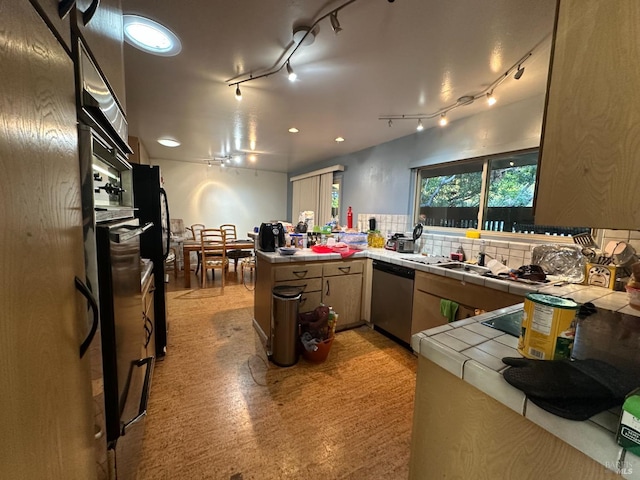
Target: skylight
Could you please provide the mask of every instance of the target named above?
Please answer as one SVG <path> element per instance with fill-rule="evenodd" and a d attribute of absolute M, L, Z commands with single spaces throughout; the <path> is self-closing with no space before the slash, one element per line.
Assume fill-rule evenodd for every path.
<path fill-rule="evenodd" d="M 181 52 L 181 42 L 175 34 L 161 24 L 147 18 L 136 15 L 124 15 L 123 18 L 125 41 L 131 45 L 145 52 L 161 56 L 174 56 Z"/>

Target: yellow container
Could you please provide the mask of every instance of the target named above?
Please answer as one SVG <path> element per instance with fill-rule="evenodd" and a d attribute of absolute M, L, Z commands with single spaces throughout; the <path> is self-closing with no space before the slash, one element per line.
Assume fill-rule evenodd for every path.
<path fill-rule="evenodd" d="M 472 230 L 468 230 L 465 232 L 465 236 L 468 238 L 472 238 L 479 239 L 480 237 L 480 232 L 476 230 L 474 230 L 470 229 Z"/>
<path fill-rule="evenodd" d="M 544 360 L 556 360 L 570 357 L 576 330 L 576 315 L 579 305 L 572 300 L 545 294 L 532 293 L 525 296 L 524 313 L 520 337 L 518 341 L 518 350 L 524 357 Z"/>

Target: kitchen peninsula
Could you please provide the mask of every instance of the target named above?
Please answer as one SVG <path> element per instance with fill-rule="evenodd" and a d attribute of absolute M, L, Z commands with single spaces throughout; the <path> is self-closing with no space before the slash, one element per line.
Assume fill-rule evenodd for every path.
<path fill-rule="evenodd" d="M 504 357 L 519 357 L 516 338 L 485 326 L 480 322 L 522 310 L 521 304 L 427 330 L 413 336 L 412 347 L 418 358 L 418 364 L 410 470 L 410 479 L 425 478 L 425 471 L 434 478 L 539 478 L 620 478 L 615 469 L 626 479 L 640 479 L 640 459 L 624 451 L 615 440 L 620 407 L 602 412 L 585 421 L 572 421 L 551 414 L 529 401 L 523 392 L 509 385 L 501 376 L 506 367 L 500 360 Z M 607 293 L 604 288 L 570 285 L 563 287 L 548 286 L 544 291 L 555 295 L 578 297 L 584 302 L 591 301 L 602 308 L 638 315 L 627 304 L 626 294 L 619 292 Z"/>

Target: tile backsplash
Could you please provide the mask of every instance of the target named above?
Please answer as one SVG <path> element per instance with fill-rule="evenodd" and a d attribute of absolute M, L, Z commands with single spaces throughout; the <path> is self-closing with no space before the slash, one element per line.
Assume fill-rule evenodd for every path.
<path fill-rule="evenodd" d="M 531 263 L 531 249 L 541 242 L 521 242 L 504 240 L 474 239 L 453 235 L 433 234 L 427 233 L 427 226 L 425 232 L 417 243 L 416 253 L 424 253 L 447 256 L 462 246 L 466 260 L 477 258 L 480 248 L 481 240 L 485 241 L 485 253 L 490 257 L 503 262 L 510 268 L 517 268 Z M 391 233 L 404 233 L 410 237 L 414 227 L 410 215 L 391 214 L 362 213 L 357 215 L 357 224 L 353 226 L 362 232 L 368 231 L 370 218 L 376 218 L 376 228 L 385 238 Z M 605 229 L 602 233 L 601 247 L 603 250 L 609 241 L 623 241 L 629 243 L 640 254 L 640 231 L 618 230 Z"/>
<path fill-rule="evenodd" d="M 353 225 L 361 232 L 366 232 L 369 228 L 369 218 L 376 218 L 376 228 L 385 237 L 390 233 L 405 233 L 414 230 L 410 223 L 409 215 L 393 214 L 373 214 L 364 213 L 357 215 L 357 225 Z"/>
<path fill-rule="evenodd" d="M 536 245 L 532 243 L 483 239 L 473 239 L 465 237 L 433 234 L 426 233 L 422 235 L 418 241 L 418 247 L 415 252 L 437 255 L 448 256 L 453 252 L 456 252 L 460 246 L 465 254 L 465 260 L 477 258 L 482 241 L 484 241 L 485 251 L 488 257 L 497 259 L 509 267 L 514 269 L 531 263 L 531 249 Z"/>

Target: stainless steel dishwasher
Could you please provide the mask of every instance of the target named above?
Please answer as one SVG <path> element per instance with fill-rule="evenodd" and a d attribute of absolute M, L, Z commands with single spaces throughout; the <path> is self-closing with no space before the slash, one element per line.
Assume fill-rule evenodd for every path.
<path fill-rule="evenodd" d="M 373 260 L 371 319 L 374 327 L 392 335 L 403 342 L 409 344 L 411 337 L 412 305 L 415 270 L 410 268 L 376 260 Z"/>

